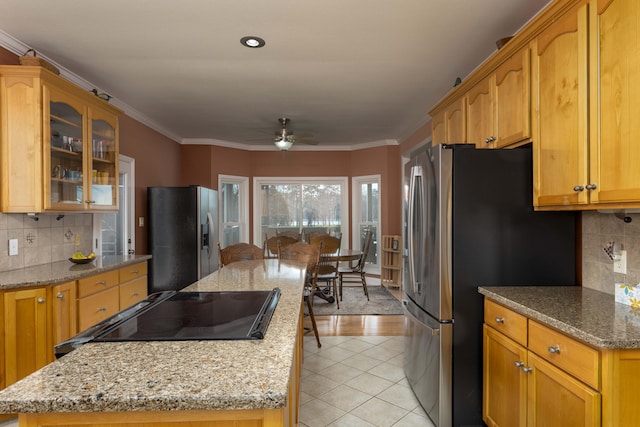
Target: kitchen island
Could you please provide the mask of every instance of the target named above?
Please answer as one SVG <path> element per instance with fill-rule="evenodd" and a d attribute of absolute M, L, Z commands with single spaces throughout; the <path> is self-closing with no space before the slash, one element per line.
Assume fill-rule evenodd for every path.
<path fill-rule="evenodd" d="M 264 338 L 260 340 L 220 341 L 160 341 L 87 344 L 0 392 L 0 413 L 18 413 L 19 426 L 49 426 L 77 424 L 98 426 L 169 425 L 209 426 L 222 425 L 262 425 L 269 426 L 292 425 L 296 423 L 299 369 L 301 364 L 302 288 L 305 272 L 303 263 L 272 260 L 258 260 L 233 263 L 189 286 L 184 291 L 264 290 L 279 287 L 282 293 Z"/>

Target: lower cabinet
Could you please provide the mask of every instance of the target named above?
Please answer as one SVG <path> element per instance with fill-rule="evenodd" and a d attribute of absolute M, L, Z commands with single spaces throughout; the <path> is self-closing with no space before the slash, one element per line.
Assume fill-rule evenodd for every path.
<path fill-rule="evenodd" d="M 0 321 L 4 326 L 0 331 L 0 388 L 6 387 L 41 368 L 55 359 L 53 346 L 72 337 L 81 331 L 145 298 L 147 294 L 147 263 L 145 261 L 114 270 L 55 285 L 12 290 L 0 293 L 2 308 L 0 312 Z"/>
<path fill-rule="evenodd" d="M 600 352 L 573 339 L 490 301 L 485 299 L 485 323 L 483 327 L 484 356 L 483 419 L 488 426 L 591 426 L 610 425 L 602 423 L 601 411 Z M 527 321 L 528 328 L 512 328 L 515 323 L 514 316 Z"/>

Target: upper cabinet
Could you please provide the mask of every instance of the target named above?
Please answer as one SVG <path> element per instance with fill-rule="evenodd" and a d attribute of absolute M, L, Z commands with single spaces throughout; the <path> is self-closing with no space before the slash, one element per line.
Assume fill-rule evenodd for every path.
<path fill-rule="evenodd" d="M 494 100 L 493 89 L 495 85 L 495 77 L 491 76 L 482 81 L 469 90 L 465 97 L 467 113 L 467 130 L 468 142 L 475 145 L 478 148 L 494 148 L 496 139 L 495 132 L 495 127 Z"/>
<path fill-rule="evenodd" d="M 465 143 L 467 139 L 466 136 L 466 117 L 464 100 L 461 97 L 453 102 L 440 112 L 434 116 L 432 123 L 432 137 L 433 145 L 444 143 Z"/>
<path fill-rule="evenodd" d="M 3 212 L 22 212 L 116 210 L 118 198 L 118 116 L 122 112 L 90 93 L 39 67 L 1 66 L 0 71 L 0 95 L 3 114 L 0 118 L 0 132 L 2 190 L 1 205 Z"/>
<path fill-rule="evenodd" d="M 587 162 L 588 148 L 587 95 L 587 23 L 588 17 L 586 1 L 582 1 L 544 31 L 532 41 L 532 68 L 534 100 L 533 126 L 535 130 L 534 139 L 534 205 L 539 206 L 570 205 L 583 205 L 588 203 L 590 191 L 585 189 L 590 182 Z"/>

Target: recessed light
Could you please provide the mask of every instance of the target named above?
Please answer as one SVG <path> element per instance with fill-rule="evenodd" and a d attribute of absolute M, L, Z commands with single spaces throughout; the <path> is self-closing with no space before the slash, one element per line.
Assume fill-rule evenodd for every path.
<path fill-rule="evenodd" d="M 259 48 L 263 47 L 266 43 L 265 42 L 262 38 L 254 36 L 246 36 L 242 38 L 241 38 L 240 42 L 245 46 L 251 48 Z"/>

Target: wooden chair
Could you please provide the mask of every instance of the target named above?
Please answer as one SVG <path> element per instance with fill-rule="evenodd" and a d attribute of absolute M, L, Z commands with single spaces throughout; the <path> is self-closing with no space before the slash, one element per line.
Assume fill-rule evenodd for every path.
<path fill-rule="evenodd" d="M 318 267 L 318 282 L 327 282 L 327 286 L 332 285 L 333 294 L 338 310 L 339 308 L 337 281 L 338 283 L 338 272 L 339 262 L 337 257 L 334 257 L 339 254 L 341 243 L 341 232 L 338 238 L 336 237 L 328 235 L 320 235 L 312 238 L 310 244 L 317 247 L 320 252 L 320 259 Z"/>
<path fill-rule="evenodd" d="M 291 230 L 287 231 L 280 231 L 276 229 L 276 236 L 285 236 L 293 238 L 296 241 L 301 241 L 302 236 L 300 232 Z"/>
<path fill-rule="evenodd" d="M 339 281 L 339 292 L 340 300 L 342 300 L 343 283 L 358 283 L 362 285 L 368 301 L 369 297 L 365 273 L 366 260 L 370 251 L 373 234 L 370 229 L 365 236 L 363 243 L 361 256 L 357 264 L 353 268 L 347 267 L 341 267 L 338 269 Z"/>
<path fill-rule="evenodd" d="M 305 231 L 304 234 L 304 239 L 307 243 L 311 243 L 311 240 L 316 237 L 323 236 L 327 236 L 330 234 L 325 230 L 313 230 L 309 231 Z"/>
<path fill-rule="evenodd" d="M 264 253 L 266 258 L 278 258 L 279 249 L 297 242 L 295 238 L 282 234 L 267 238 L 267 235 L 265 233 Z"/>
<path fill-rule="evenodd" d="M 233 262 L 246 260 L 264 259 L 264 254 L 263 249 L 248 243 L 238 243 L 227 246 L 223 249 L 218 241 L 219 257 L 219 261 L 220 267 L 222 267 Z"/>
<path fill-rule="evenodd" d="M 280 247 L 279 256 L 279 260 L 295 260 L 305 262 L 307 265 L 306 271 L 305 286 L 303 294 L 304 296 L 304 302 L 307 308 L 308 315 L 311 321 L 313 331 L 317 341 L 317 346 L 321 347 L 319 336 L 312 305 L 312 300 L 316 289 L 318 273 L 319 251 L 316 247 L 303 242 L 297 242 L 285 247 Z"/>

